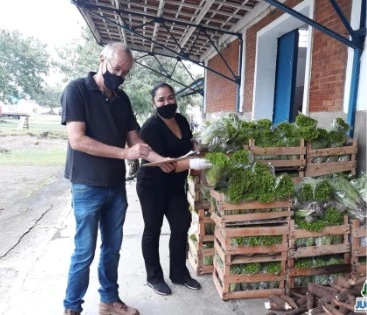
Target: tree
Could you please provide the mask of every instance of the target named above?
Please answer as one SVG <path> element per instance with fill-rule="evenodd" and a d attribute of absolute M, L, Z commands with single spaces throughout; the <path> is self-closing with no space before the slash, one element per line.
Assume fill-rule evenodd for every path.
<path fill-rule="evenodd" d="M 34 100 L 41 106 L 50 109 L 50 113 L 54 113 L 54 108 L 59 107 L 60 105 L 60 99 L 62 91 L 60 84 L 56 84 L 56 86 L 52 86 L 46 85 L 43 90 L 42 93 L 37 94 L 36 98 Z"/>
<path fill-rule="evenodd" d="M 176 59 L 165 57 L 158 57 L 154 58 L 138 52 L 133 52 L 136 60 L 145 66 L 136 64 L 132 71 L 132 77 L 125 82 L 123 86 L 124 91 L 128 94 L 132 104 L 133 109 L 139 121 L 142 122 L 154 111 L 151 98 L 150 91 L 155 84 L 159 82 L 164 81 L 172 85 L 176 91 L 184 87 L 176 82 L 185 82 L 187 85 L 194 81 L 183 67 L 181 63 L 177 63 Z M 97 44 L 89 29 L 85 27 L 82 32 L 82 40 L 77 42 L 72 42 L 61 50 L 58 50 L 59 59 L 54 63 L 59 69 L 63 76 L 63 81 L 69 81 L 76 78 L 83 77 L 90 71 L 96 71 L 99 63 L 99 57 L 102 47 Z M 180 106 L 180 111 L 184 113 L 188 104 L 196 104 L 195 97 L 187 97 L 183 102 L 179 102 Z M 172 81 L 157 73 L 163 73 L 165 68 L 168 75 L 172 75 Z M 145 67 L 156 70 L 152 71 Z M 184 66 L 190 68 L 189 64 Z"/>
<path fill-rule="evenodd" d="M 19 99 L 28 97 L 35 99 L 38 93 L 42 92 L 45 77 L 48 73 L 49 69 L 49 56 L 46 50 L 47 46 L 36 39 L 32 37 L 25 37 L 17 31 L 11 32 L 0 28 L 0 100 L 6 103 L 15 104 Z"/>
<path fill-rule="evenodd" d="M 62 48 L 57 50 L 58 60 L 55 60 L 53 64 L 58 68 L 61 73 L 63 77 L 63 81 L 67 82 L 74 79 L 86 76 L 87 73 L 91 71 L 97 71 L 99 63 L 99 57 L 102 47 L 97 44 L 95 39 L 87 27 L 84 27 L 81 35 L 82 39 L 77 41 L 70 42 L 70 43 Z"/>

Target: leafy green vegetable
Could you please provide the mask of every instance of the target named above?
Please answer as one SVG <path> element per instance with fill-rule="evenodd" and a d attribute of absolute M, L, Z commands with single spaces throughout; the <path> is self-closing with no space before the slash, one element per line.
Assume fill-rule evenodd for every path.
<path fill-rule="evenodd" d="M 216 187 L 218 183 L 222 178 L 225 174 L 230 163 L 229 157 L 225 154 L 221 152 L 214 152 L 210 153 L 206 153 L 205 158 L 211 162 L 213 166 L 205 171 L 205 177 L 208 184 L 213 187 Z"/>
<path fill-rule="evenodd" d="M 332 187 L 328 181 L 326 180 L 319 180 L 321 181 L 317 181 L 314 190 L 314 197 L 316 201 L 323 201 L 328 200 L 332 197 L 333 191 Z"/>
<path fill-rule="evenodd" d="M 245 165 L 250 164 L 252 161 L 251 155 L 250 151 L 242 149 L 233 153 L 230 157 L 230 161 L 232 164 L 233 165 L 238 165 L 236 164 Z"/>
<path fill-rule="evenodd" d="M 294 185 L 291 178 L 287 173 L 283 173 L 276 178 L 274 190 L 275 190 L 275 199 L 278 200 L 283 200 L 288 199 L 293 195 L 294 191 Z"/>
<path fill-rule="evenodd" d="M 263 270 L 264 273 L 279 274 L 280 274 L 281 270 L 281 262 L 277 261 L 273 261 L 275 262 L 270 262 L 264 263 L 262 264 Z"/>
<path fill-rule="evenodd" d="M 334 208 L 329 208 L 325 210 L 324 214 L 324 218 L 327 223 L 328 221 L 328 225 L 332 226 L 341 225 L 344 223 L 344 216 L 342 212 Z"/>
<path fill-rule="evenodd" d="M 295 217 L 295 222 L 298 227 L 298 228 L 306 230 L 313 232 L 320 232 L 327 226 L 326 222 L 322 220 L 318 220 L 313 222 L 308 222 L 306 221 L 302 218 Z"/>
<path fill-rule="evenodd" d="M 241 273 L 242 274 L 255 274 L 260 273 L 261 267 L 260 263 L 249 263 L 245 264 L 242 264 Z"/>
<path fill-rule="evenodd" d="M 313 119 L 310 117 L 303 114 L 298 114 L 296 117 L 295 122 L 298 127 L 305 127 L 316 128 L 317 124 L 317 121 L 314 119 Z"/>

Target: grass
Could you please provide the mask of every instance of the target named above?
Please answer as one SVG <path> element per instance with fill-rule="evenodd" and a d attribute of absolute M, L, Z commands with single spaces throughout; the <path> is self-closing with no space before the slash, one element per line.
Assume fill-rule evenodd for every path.
<path fill-rule="evenodd" d="M 66 150 L 66 142 L 64 147 L 53 146 L 47 147 L 37 147 L 37 145 L 42 140 L 37 139 L 47 136 L 47 139 L 67 139 L 66 128 L 60 124 L 60 116 L 54 115 L 33 115 L 29 117 L 29 129 L 22 129 L 18 128 L 19 120 L 13 119 L 8 119 L 0 118 L 0 150 L 1 148 L 1 138 L 9 136 L 23 136 L 27 135 L 36 137 L 32 146 L 26 147 L 16 148 L 8 151 L 0 152 L 0 165 L 40 165 L 42 166 L 65 165 Z"/>
<path fill-rule="evenodd" d="M 44 132 L 49 132 L 56 137 L 61 138 L 66 138 L 66 130 L 65 126 L 62 126 L 60 122 L 61 120 L 60 116 L 56 115 L 31 115 L 29 118 L 29 129 L 24 128 L 22 129 L 18 128 L 19 120 L 15 119 L 7 118 L 0 118 L 0 136 L 13 135 L 26 135 L 28 134 L 38 136 Z"/>

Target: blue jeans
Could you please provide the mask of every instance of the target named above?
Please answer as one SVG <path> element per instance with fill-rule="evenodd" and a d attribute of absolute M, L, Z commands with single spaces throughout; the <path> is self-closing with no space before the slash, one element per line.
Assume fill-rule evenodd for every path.
<path fill-rule="evenodd" d="M 64 308 L 82 312 L 82 308 L 83 298 L 87 290 L 89 283 L 90 266 L 94 258 L 99 224 L 101 237 L 100 260 L 99 258 L 98 273 L 99 281 L 101 286 L 99 290 L 101 301 L 107 303 L 114 302 L 119 299 L 117 282 L 118 276 L 119 253 L 121 246 L 123 235 L 123 225 L 125 218 L 127 207 L 126 189 L 124 185 L 118 188 L 109 188 L 97 187 L 81 184 L 72 184 L 72 204 L 76 221 L 76 233 L 74 239 L 75 247 L 74 252 L 71 258 L 66 295 L 64 302 Z"/>

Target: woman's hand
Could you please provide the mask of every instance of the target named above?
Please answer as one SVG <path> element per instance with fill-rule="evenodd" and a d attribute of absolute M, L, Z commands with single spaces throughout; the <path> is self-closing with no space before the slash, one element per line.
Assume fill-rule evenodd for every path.
<path fill-rule="evenodd" d="M 195 170 L 204 170 L 212 167 L 212 165 L 207 159 L 199 158 L 194 158 L 189 160 L 189 168 Z"/>
<path fill-rule="evenodd" d="M 171 173 L 169 172 L 175 171 L 177 164 L 176 162 L 167 162 L 167 163 L 160 165 L 161 170 L 166 173 Z M 164 158 L 168 160 L 171 158 Z"/>

